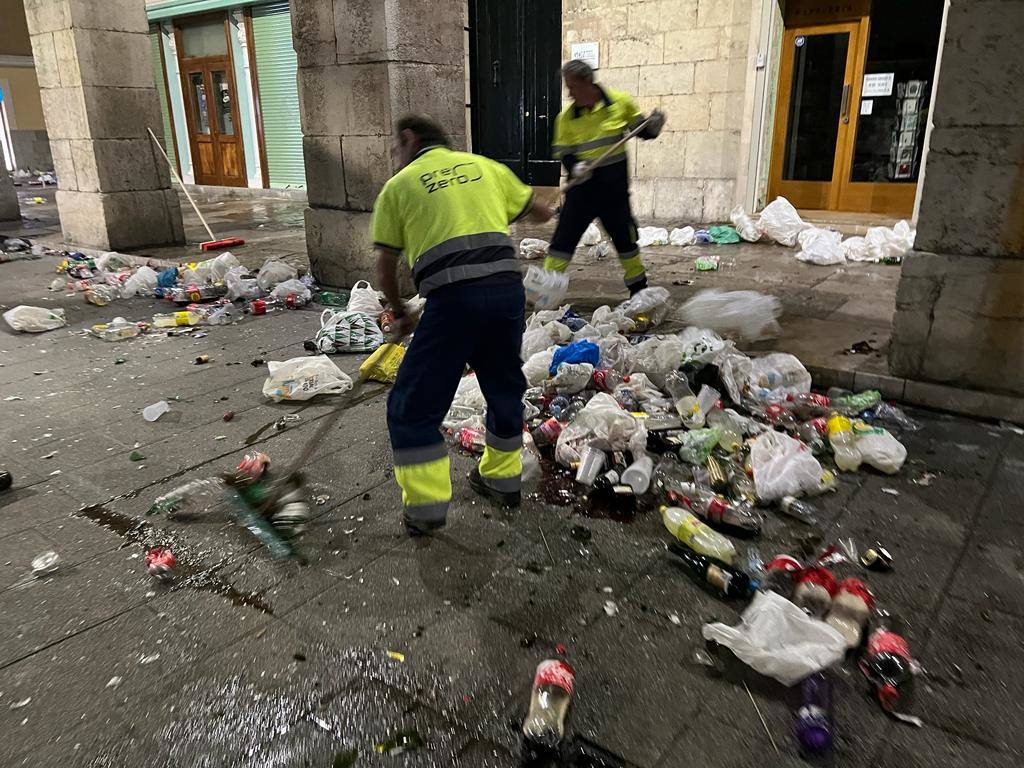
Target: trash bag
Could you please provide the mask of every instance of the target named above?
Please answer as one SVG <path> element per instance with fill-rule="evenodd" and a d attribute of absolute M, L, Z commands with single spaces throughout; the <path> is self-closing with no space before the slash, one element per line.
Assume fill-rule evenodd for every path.
<path fill-rule="evenodd" d="M 856 447 L 860 451 L 863 462 L 886 474 L 895 474 L 901 469 L 907 457 L 907 450 L 902 443 L 884 428 L 868 426 L 862 422 L 856 422 L 853 426 L 853 430 L 856 440 Z"/>
<path fill-rule="evenodd" d="M 312 294 L 309 288 L 298 279 L 291 279 L 278 284 L 271 292 L 272 297 L 283 300 L 290 294 L 295 294 L 301 303 L 307 303 L 312 299 Z"/>
<path fill-rule="evenodd" d="M 842 244 L 842 234 L 833 230 L 812 227 L 799 232 L 798 239 L 801 249 L 796 255 L 797 259 L 803 262 L 828 266 L 846 262 L 846 252 Z"/>
<path fill-rule="evenodd" d="M 274 260 L 269 260 L 260 268 L 256 279 L 259 286 L 263 291 L 269 291 L 278 284 L 284 281 L 297 278 L 298 274 L 296 269 L 280 261 Z"/>
<path fill-rule="evenodd" d="M 603 305 L 595 309 L 591 317 L 591 324 L 595 326 L 601 335 L 606 337 L 612 334 L 627 333 L 631 331 L 636 327 L 636 323 L 617 308 L 613 310 L 607 305 Z"/>
<path fill-rule="evenodd" d="M 602 338 L 601 335 L 594 326 L 589 323 L 587 323 L 577 330 L 573 332 L 572 339 L 573 342 L 585 340 L 596 342 Z"/>
<path fill-rule="evenodd" d="M 19 305 L 3 313 L 3 318 L 14 331 L 35 333 L 49 331 L 66 325 L 65 313 L 64 309 L 56 309 L 52 310 L 33 306 Z"/>
<path fill-rule="evenodd" d="M 593 375 L 594 366 L 588 363 L 563 363 L 552 376 L 552 384 L 556 392 L 560 394 L 575 394 L 585 389 L 590 382 Z"/>
<path fill-rule="evenodd" d="M 535 328 L 528 328 L 524 333 L 522 338 L 521 353 L 521 359 L 527 360 L 536 353 L 548 348 L 552 343 L 547 331 L 544 327 L 539 327 Z"/>
<path fill-rule="evenodd" d="M 752 390 L 755 388 L 769 392 L 776 397 L 810 392 L 812 377 L 797 357 L 787 353 L 772 353 L 752 360 L 749 384 Z M 759 399 L 765 399 L 762 395 Z"/>
<path fill-rule="evenodd" d="M 213 282 L 213 272 L 208 262 L 201 262 L 192 267 L 183 269 L 180 276 L 180 283 L 183 285 L 196 285 L 200 286 Z"/>
<path fill-rule="evenodd" d="M 666 288 L 658 286 L 651 286 L 640 290 L 615 308 L 615 311 L 631 319 L 635 319 L 640 315 L 645 315 L 648 319 L 651 326 L 656 326 L 666 317 L 670 309 L 669 304 L 670 293 Z"/>
<path fill-rule="evenodd" d="M 557 306 L 566 295 L 568 287 L 568 276 L 563 273 L 552 270 L 546 270 L 531 264 L 523 281 L 527 302 L 532 303 L 537 309 L 550 309 Z"/>
<path fill-rule="evenodd" d="M 546 349 L 536 352 L 528 358 L 522 367 L 522 371 L 530 386 L 538 386 L 548 378 L 552 358 L 557 348 L 556 346 L 551 346 Z"/>
<path fill-rule="evenodd" d="M 94 261 L 97 271 L 102 272 L 116 272 L 132 265 L 132 257 L 115 252 L 105 252 L 96 257 Z"/>
<path fill-rule="evenodd" d="M 617 393 L 623 388 L 627 388 L 631 391 L 638 402 L 656 411 L 658 406 L 663 404 L 666 408 L 671 405 L 660 389 L 643 373 L 638 372 L 630 375 L 629 379 L 616 387 L 613 393 Z"/>
<path fill-rule="evenodd" d="M 605 451 L 629 450 L 639 455 L 646 447 L 647 431 L 642 422 L 621 408 L 614 398 L 606 393 L 596 393 L 559 435 L 555 451 L 556 460 L 564 466 L 570 466 L 579 459 L 581 449 L 588 444 Z"/>
<path fill-rule="evenodd" d="M 263 394 L 276 402 L 287 400 L 300 401 L 310 399 L 318 394 L 339 394 L 351 389 L 353 385 L 351 378 L 343 372 L 325 355 L 311 357 L 300 357 L 281 362 L 277 361 L 267 361 L 269 373 L 263 387 Z"/>
<path fill-rule="evenodd" d="M 536 238 L 524 238 L 519 245 L 519 252 L 522 259 L 539 259 L 544 257 L 548 253 L 549 245 L 548 241 Z"/>
<path fill-rule="evenodd" d="M 215 258 L 204 261 L 199 265 L 207 267 L 213 280 L 223 280 L 229 271 L 242 266 L 236 257 L 228 251 L 218 255 Z"/>
<path fill-rule="evenodd" d="M 739 659 L 761 674 L 772 678 L 787 686 L 792 686 L 812 674 L 834 665 L 842 659 L 846 651 L 846 643 L 842 634 L 825 622 L 811 618 L 792 602 L 772 591 L 759 591 L 741 617 L 740 623 L 733 628 L 721 623 L 705 624 L 702 630 L 703 637 L 726 647 Z"/>
<path fill-rule="evenodd" d="M 227 290 L 226 297 L 232 301 L 243 299 L 247 300 L 259 298 L 263 293 L 257 279 L 243 277 L 248 271 L 242 266 L 231 268 L 225 275 L 224 280 Z"/>
<path fill-rule="evenodd" d="M 477 376 L 471 374 L 461 378 L 452 401 L 452 408 L 460 408 L 472 410 L 475 414 L 482 415 L 486 407 L 486 401 L 481 389 Z"/>
<path fill-rule="evenodd" d="M 778 243 L 785 246 L 791 247 L 796 244 L 799 233 L 810 226 L 802 220 L 796 210 L 786 198 L 778 197 L 763 210 L 760 217 L 759 227 L 762 233 Z"/>
<path fill-rule="evenodd" d="M 176 267 L 171 267 L 158 272 L 158 282 L 157 284 L 159 288 L 166 288 L 173 287 L 177 284 L 178 278 L 178 271 Z"/>
<path fill-rule="evenodd" d="M 696 240 L 694 227 L 687 226 L 682 228 L 674 228 L 669 235 L 669 244 L 675 246 L 688 246 L 693 244 Z"/>
<path fill-rule="evenodd" d="M 685 329 L 678 335 L 683 346 L 683 359 L 688 362 L 701 364 L 711 363 L 725 345 L 725 341 L 716 333 L 709 329 L 699 328 L 690 326 Z"/>
<path fill-rule="evenodd" d="M 383 333 L 373 318 L 363 313 L 346 310 L 338 311 L 326 308 L 321 315 L 321 327 L 314 339 L 314 343 L 319 350 L 324 353 L 357 352 L 372 352 L 384 343 Z"/>
<path fill-rule="evenodd" d="M 753 291 L 724 291 L 720 289 L 707 289 L 696 294 L 680 307 L 679 316 L 688 325 L 709 328 L 724 336 L 733 336 L 742 340 L 754 341 L 777 336 L 780 330 L 777 320 L 782 312 L 782 305 L 777 298 Z"/>
<path fill-rule="evenodd" d="M 635 347 L 635 357 L 630 373 L 638 372 L 646 374 L 658 387 L 664 387 L 667 375 L 678 369 L 682 362 L 683 356 L 683 346 L 681 340 L 675 336 L 649 338 Z"/>
<path fill-rule="evenodd" d="M 601 231 L 594 222 L 591 222 L 580 239 L 580 245 L 585 246 L 594 246 L 601 242 L 603 238 Z"/>
<path fill-rule="evenodd" d="M 782 433 L 772 430 L 761 434 L 753 443 L 750 450 L 750 458 L 756 490 L 759 498 L 766 502 L 774 501 L 786 496 L 799 496 L 818 487 L 822 474 L 822 467 L 807 447 L 801 442 Z"/>
<path fill-rule="evenodd" d="M 122 297 L 129 298 L 137 295 L 142 296 L 152 296 L 157 288 L 158 280 L 158 275 L 156 271 L 147 266 L 141 266 L 123 283 L 121 291 Z"/>
<path fill-rule="evenodd" d="M 600 242 L 595 245 L 590 247 L 587 253 L 589 258 L 596 261 L 605 259 L 612 254 L 613 248 L 611 244 L 604 242 Z"/>
<path fill-rule="evenodd" d="M 600 352 L 598 345 L 590 341 L 584 341 L 573 342 L 565 346 L 560 347 L 555 351 L 549 371 L 550 375 L 554 376 L 560 365 L 567 364 L 587 363 L 594 367 L 599 366 Z"/>
<path fill-rule="evenodd" d="M 638 231 L 638 236 L 637 245 L 641 247 L 669 245 L 669 234 L 667 229 L 658 227 L 640 227 Z"/>
<path fill-rule="evenodd" d="M 905 220 L 901 220 L 893 228 L 881 227 L 871 227 L 864 237 L 850 237 L 842 244 L 846 258 L 852 261 L 877 262 L 887 258 L 895 259 L 902 258 L 913 248 L 916 233 Z"/>
<path fill-rule="evenodd" d="M 383 310 L 377 291 L 373 289 L 369 282 L 362 280 L 356 282 L 351 289 L 349 301 L 347 308 L 348 312 L 359 312 L 376 319 Z"/>
<path fill-rule="evenodd" d="M 740 242 L 740 237 L 736 229 L 728 225 L 719 225 L 711 227 L 708 231 L 713 242 L 717 244 L 734 244 Z"/>
<path fill-rule="evenodd" d="M 625 337 L 617 334 L 600 338 L 597 342 L 600 351 L 599 368 L 613 369 L 622 374 L 626 374 L 632 369 L 635 358 L 635 350 Z"/>
<path fill-rule="evenodd" d="M 742 205 L 736 205 L 731 212 L 730 219 L 737 232 L 742 239 L 749 242 L 756 242 L 760 239 L 762 234 L 757 224 L 745 211 Z"/>

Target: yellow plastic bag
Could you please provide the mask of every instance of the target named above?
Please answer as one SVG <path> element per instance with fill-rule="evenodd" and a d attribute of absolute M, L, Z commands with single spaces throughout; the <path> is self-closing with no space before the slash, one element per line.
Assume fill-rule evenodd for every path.
<path fill-rule="evenodd" d="M 393 383 L 396 378 L 399 366 L 404 358 L 405 348 L 399 344 L 391 343 L 385 343 L 379 347 L 360 365 L 359 372 L 362 378 L 388 383 Z"/>

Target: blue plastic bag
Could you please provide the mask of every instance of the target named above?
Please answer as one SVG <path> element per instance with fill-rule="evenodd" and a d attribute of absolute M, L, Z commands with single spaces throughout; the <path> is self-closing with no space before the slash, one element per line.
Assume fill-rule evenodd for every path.
<path fill-rule="evenodd" d="M 177 284 L 178 272 L 176 267 L 172 267 L 158 272 L 157 282 L 157 286 L 161 288 L 173 287 Z"/>
<path fill-rule="evenodd" d="M 561 363 L 588 363 L 596 368 L 599 366 L 600 350 L 596 343 L 586 340 L 581 340 L 559 348 L 555 351 L 549 371 L 550 375 L 554 375 Z"/>

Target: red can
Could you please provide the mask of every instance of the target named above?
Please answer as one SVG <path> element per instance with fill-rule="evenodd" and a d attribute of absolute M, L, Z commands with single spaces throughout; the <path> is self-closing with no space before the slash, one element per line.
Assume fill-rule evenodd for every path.
<path fill-rule="evenodd" d="M 173 573 L 176 563 L 176 557 L 170 549 L 156 547 L 147 552 L 145 558 L 145 564 L 148 572 L 155 578 L 162 581 L 168 581 L 173 577 Z"/>
<path fill-rule="evenodd" d="M 381 312 L 378 318 L 378 324 L 382 332 L 386 334 L 391 333 L 392 327 L 396 319 L 394 313 L 390 310 L 385 309 Z"/>
<path fill-rule="evenodd" d="M 245 454 L 237 469 L 256 479 L 262 476 L 270 462 L 269 456 L 265 453 L 258 451 L 251 451 Z"/>
<path fill-rule="evenodd" d="M 293 293 L 289 293 L 285 296 L 284 303 L 286 308 L 291 309 L 296 309 L 299 305 L 297 299 L 297 294 Z"/>
<path fill-rule="evenodd" d="M 267 306 L 266 302 L 262 299 L 255 299 L 250 304 L 250 310 L 253 315 L 261 315 L 266 314 Z"/>

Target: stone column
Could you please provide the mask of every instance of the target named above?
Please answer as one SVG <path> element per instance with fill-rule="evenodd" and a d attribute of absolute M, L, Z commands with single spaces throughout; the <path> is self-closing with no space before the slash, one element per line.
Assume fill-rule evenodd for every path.
<path fill-rule="evenodd" d="M 375 197 L 393 171 L 390 150 L 393 120 L 409 111 L 428 114 L 446 127 L 456 148 L 465 146 L 465 97 L 463 49 L 464 0 L 292 0 L 293 42 L 298 57 L 300 106 L 309 208 L 305 217 L 308 253 L 313 274 L 323 285 L 350 286 L 356 279 L 373 278 L 372 248 L 369 235 L 370 213 Z"/>
<path fill-rule="evenodd" d="M 64 238 L 72 243 L 110 250 L 185 242 L 177 193 L 171 189 L 167 164 L 148 138 L 147 127 L 162 136 L 162 120 L 153 75 L 144 0 L 24 0 L 45 119 L 58 181 L 56 197 Z"/>
<path fill-rule="evenodd" d="M 20 212 L 18 199 L 11 175 L 6 169 L 2 159 L 2 154 L 0 154 L 0 222 L 5 221 L 14 221 L 20 219 Z"/>
<path fill-rule="evenodd" d="M 951 0 L 931 120 L 933 124 L 923 181 L 916 249 L 903 263 L 889 359 L 892 372 L 903 377 L 1024 396 L 1024 108 L 1024 3 L 1001 0 Z"/>

